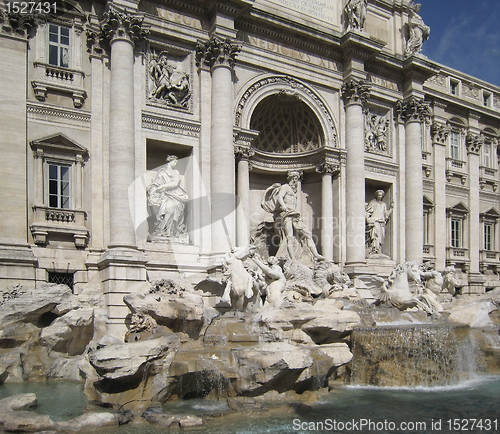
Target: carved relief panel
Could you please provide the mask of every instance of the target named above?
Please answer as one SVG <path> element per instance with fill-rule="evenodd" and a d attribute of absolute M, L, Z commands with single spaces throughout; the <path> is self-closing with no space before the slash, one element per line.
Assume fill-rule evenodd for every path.
<path fill-rule="evenodd" d="M 149 104 L 165 107 L 170 107 L 180 109 L 189 110 L 192 94 L 192 57 L 187 53 L 176 52 L 173 50 L 162 49 L 160 50 L 151 50 L 147 56 L 146 91 L 146 97 Z"/>
<path fill-rule="evenodd" d="M 390 113 L 381 113 L 369 108 L 364 108 L 364 125 L 365 147 L 365 151 L 371 153 L 388 156 L 392 156 L 392 151 L 390 141 Z"/>

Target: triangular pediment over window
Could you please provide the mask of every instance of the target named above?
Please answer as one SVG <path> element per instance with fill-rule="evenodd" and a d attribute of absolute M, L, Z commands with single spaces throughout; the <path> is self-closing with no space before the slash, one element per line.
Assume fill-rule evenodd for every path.
<path fill-rule="evenodd" d="M 426 196 L 424 194 L 423 199 L 423 204 L 424 208 L 433 208 L 435 207 L 435 203 Z"/>
<path fill-rule="evenodd" d="M 468 207 L 461 202 L 459 202 L 451 207 L 447 208 L 448 215 L 452 216 L 456 216 L 465 217 L 470 211 Z"/>
<path fill-rule="evenodd" d="M 55 153 L 70 154 L 74 155 L 76 154 L 80 155 L 84 158 L 88 157 L 88 150 L 84 147 L 74 141 L 70 139 L 62 133 L 51 135 L 31 142 L 31 146 L 33 150 L 42 150 L 46 153 Z"/>
<path fill-rule="evenodd" d="M 489 220 L 496 220 L 500 218 L 500 214 L 496 209 L 492 207 L 486 211 L 481 213 L 480 216 Z"/>

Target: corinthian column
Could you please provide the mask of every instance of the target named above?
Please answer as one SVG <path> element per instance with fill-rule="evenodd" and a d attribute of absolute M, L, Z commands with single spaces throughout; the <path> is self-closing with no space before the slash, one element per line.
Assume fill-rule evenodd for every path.
<path fill-rule="evenodd" d="M 250 184 L 249 175 L 250 165 L 249 161 L 250 157 L 254 155 L 254 150 L 248 147 L 240 146 L 236 146 L 234 150 L 238 163 L 238 168 L 237 193 L 239 201 L 237 220 L 237 242 L 239 246 L 244 246 L 249 244 L 250 238 Z"/>
<path fill-rule="evenodd" d="M 362 81 L 351 79 L 343 85 L 341 90 L 346 112 L 346 147 L 347 151 L 346 174 L 346 265 L 356 266 L 365 264 L 365 183 L 364 160 L 364 136 L 363 105 L 369 96 L 369 87 Z"/>
<path fill-rule="evenodd" d="M 406 216 L 405 221 L 406 253 L 406 260 L 410 261 L 414 260 L 421 263 L 423 259 L 423 190 L 422 167 L 422 151 L 421 124 L 426 117 L 430 116 L 430 108 L 422 101 L 413 97 L 405 101 L 398 101 L 397 106 L 397 110 L 402 119 L 405 123 L 405 140 L 406 144 L 405 161 L 405 186 L 406 190 L 405 203 Z"/>
<path fill-rule="evenodd" d="M 212 80 L 211 127 L 211 173 L 210 182 L 212 201 L 211 207 L 212 221 L 212 253 L 222 253 L 228 251 L 235 243 L 235 178 L 233 140 L 233 91 L 232 74 L 236 55 L 241 49 L 228 38 L 224 39 L 214 36 L 207 42 L 198 41 L 197 50 L 198 62 L 205 66 L 210 67 Z"/>
<path fill-rule="evenodd" d="M 134 85 L 134 42 L 141 36 L 142 16 L 123 10 L 111 5 L 102 24 L 102 35 L 108 40 L 111 51 L 110 62 L 111 73 L 109 127 L 109 184 L 110 230 L 109 248 L 99 259 L 97 264 L 101 277 L 108 310 L 107 330 L 109 334 L 122 337 L 126 331 L 125 318 L 129 312 L 127 307 L 123 302 L 124 295 L 142 289 L 146 278 L 146 258 L 137 248 L 131 210 L 135 204 L 129 202 L 128 190 L 135 178 Z M 88 33 L 89 40 L 93 35 Z"/>
<path fill-rule="evenodd" d="M 321 219 L 321 254 L 328 260 L 333 260 L 333 239 L 334 235 L 333 230 L 333 187 L 332 183 L 333 175 L 339 172 L 339 166 L 331 163 L 324 163 L 316 171 L 322 175 L 322 185 L 321 208 L 322 212 Z"/>
<path fill-rule="evenodd" d="M 105 19 L 102 24 L 103 32 L 109 42 L 111 53 L 110 111 L 109 124 L 109 157 L 110 247 L 131 247 L 135 248 L 136 242 L 129 201 L 128 189 L 135 179 L 134 162 L 135 158 L 134 109 L 134 77 L 133 73 L 134 57 L 134 41 L 140 37 L 143 17 L 112 6 L 105 15 Z"/>

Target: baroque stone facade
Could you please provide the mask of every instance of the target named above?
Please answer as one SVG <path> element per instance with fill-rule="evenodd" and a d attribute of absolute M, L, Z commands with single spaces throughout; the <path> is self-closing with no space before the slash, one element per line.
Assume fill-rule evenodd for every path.
<path fill-rule="evenodd" d="M 500 206 L 498 146 L 500 118 L 500 89 L 439 64 L 418 53 L 429 34 L 414 2 L 389 0 L 308 2 L 308 6 L 274 0 L 192 1 L 125 1 L 94 2 L 81 0 L 45 16 L 13 15 L 3 8 L 0 14 L 1 97 L 0 228 L 0 276 L 2 288 L 20 282 L 29 288 L 60 279 L 73 285 L 75 293 L 82 284 L 92 283 L 101 287 L 107 299 L 110 331 L 122 329 L 127 310 L 122 297 L 147 281 L 181 274 L 198 279 L 219 269 L 225 251 L 249 244 L 252 231 L 272 216 L 259 206 L 264 192 L 273 183 L 285 184 L 288 171 L 301 173 L 297 185 L 297 209 L 322 255 L 353 276 L 412 260 L 432 262 L 437 270 L 454 265 L 464 292 L 482 292 L 500 285 Z M 167 156 L 177 157 L 175 182 L 183 186 L 182 235 L 154 237 L 156 219 L 146 191 L 163 167 Z M 367 234 L 365 205 L 382 189 L 386 206 L 394 205 L 376 263 L 366 253 Z"/>

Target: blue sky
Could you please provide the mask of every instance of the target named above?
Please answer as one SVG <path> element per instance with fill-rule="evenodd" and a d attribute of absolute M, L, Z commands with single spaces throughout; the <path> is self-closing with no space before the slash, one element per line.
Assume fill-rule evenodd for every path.
<path fill-rule="evenodd" d="M 486 81 L 500 87 L 500 0 L 416 0 L 415 3 L 422 3 L 420 14 L 424 21 L 431 29 L 430 38 L 424 43 L 422 53 L 432 60 Z"/>

